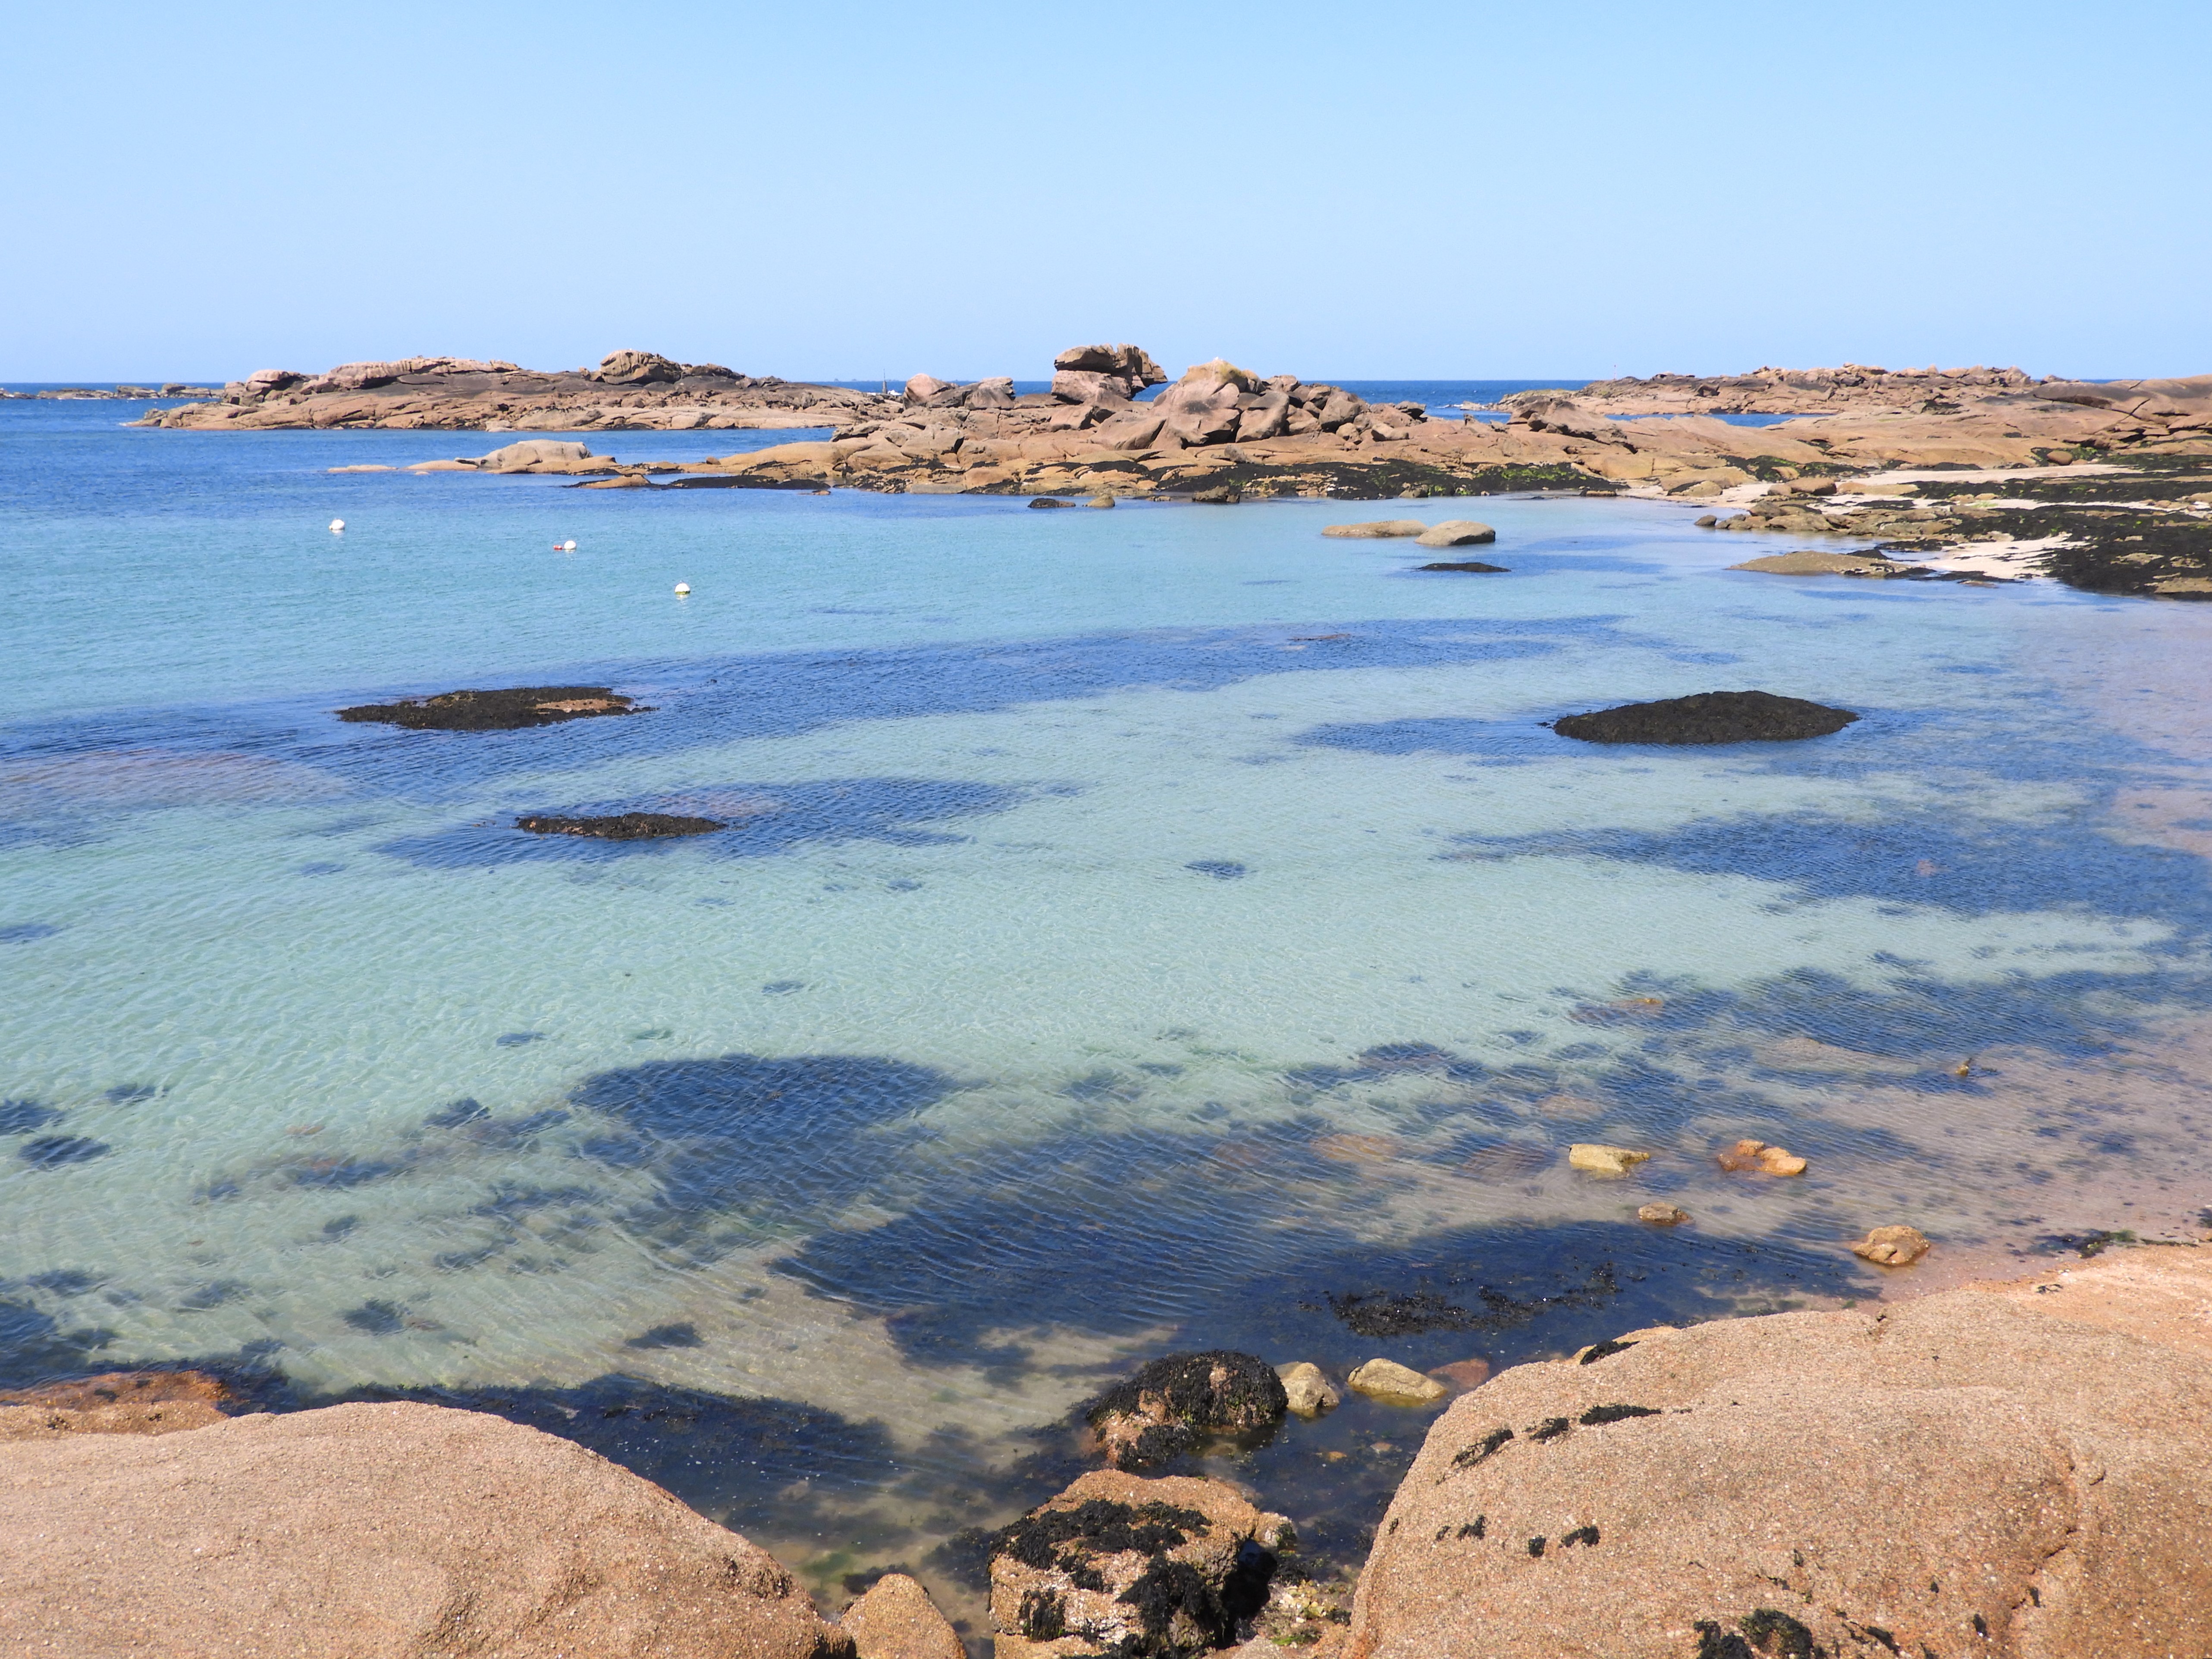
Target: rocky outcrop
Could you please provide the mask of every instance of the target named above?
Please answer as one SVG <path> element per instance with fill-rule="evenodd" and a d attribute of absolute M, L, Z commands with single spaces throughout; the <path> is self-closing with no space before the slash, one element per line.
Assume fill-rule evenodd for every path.
<path fill-rule="evenodd" d="M 1790 741 L 1831 734 L 1859 720 L 1857 714 L 1796 698 L 1752 690 L 1704 693 L 1563 717 L 1553 722 L 1553 729 L 1561 736 L 1601 744 L 1714 744 L 1759 741 Z"/>
<path fill-rule="evenodd" d="M 2131 1249 L 2027 1284 L 1971 1287 L 1874 1310 L 1802 1312 L 1630 1333 L 1568 1360 L 1516 1366 L 1456 1401 L 1437 1420 L 1384 1518 L 1359 1585 L 1346 1653 L 1358 1659 L 1416 1659 L 1477 1651 L 1493 1659 L 1753 1659 L 1753 1656 L 1990 1655 L 1990 1659 L 2145 1659 L 2212 1649 L 2212 1248 Z"/>
<path fill-rule="evenodd" d="M 137 424 L 194 429 L 368 428 L 507 430 L 676 430 L 823 426 L 897 406 L 896 399 L 847 388 L 748 376 L 714 363 L 686 364 L 649 352 L 617 349 L 592 368 L 547 372 L 524 369 L 511 362 L 440 356 L 345 364 L 315 376 L 289 370 L 262 370 L 227 386 L 211 400 L 151 411 Z"/>
<path fill-rule="evenodd" d="M 553 725 L 574 720 L 649 712 L 629 697 L 605 687 L 564 686 L 459 690 L 386 704 L 355 706 L 335 711 L 341 721 L 389 724 L 412 730 L 470 731 L 509 730 Z"/>
<path fill-rule="evenodd" d="M 1085 1409 L 1084 1416 L 1109 1464 L 1122 1469 L 1155 1467 L 1199 1449 L 1212 1439 L 1264 1437 L 1281 1424 L 1289 1405 L 1285 1385 L 1273 1369 L 1253 1355 L 1224 1351 L 1170 1355 L 1144 1365 L 1133 1376 L 1106 1391 Z"/>
<path fill-rule="evenodd" d="M 989 1608 L 999 1659 L 1180 1659 L 1229 1645 L 1249 1633 L 1253 1620 L 1266 1606 L 1279 1553 L 1295 1540 L 1285 1517 L 1261 1511 L 1226 1483 L 1210 1479 L 1176 1477 L 1148 1480 L 1112 1470 L 1083 1475 L 1055 1498 L 997 1534 L 990 1565 Z"/>
<path fill-rule="evenodd" d="M 0 1447 L 0 1652 L 85 1655 L 189 1655 L 198 1659 L 343 1652 L 363 1659 L 468 1653 L 522 1659 L 590 1654 L 599 1659 L 850 1659 L 851 1637 L 820 1619 L 806 1595 L 769 1555 L 648 1483 L 573 1443 L 486 1414 L 410 1403 L 348 1405 L 283 1416 L 252 1415 L 161 1437 L 83 1435 Z"/>
<path fill-rule="evenodd" d="M 1503 398 L 1498 407 L 1520 411 L 1539 410 L 1564 399 L 1578 407 L 1617 415 L 1692 413 L 1827 414 L 1846 410 L 1893 413 L 1933 412 L 1926 405 L 2037 388 L 2039 383 L 2018 368 L 1891 369 L 1847 364 L 1838 368 L 1799 370 L 1767 367 L 1744 374 L 1714 376 L 1663 374 L 1594 382 L 1570 392 L 1530 391 Z"/>

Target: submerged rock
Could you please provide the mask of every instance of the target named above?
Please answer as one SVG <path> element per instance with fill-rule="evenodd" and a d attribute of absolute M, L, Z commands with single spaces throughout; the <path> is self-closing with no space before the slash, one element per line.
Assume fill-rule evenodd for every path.
<path fill-rule="evenodd" d="M 386 723 L 413 730 L 480 731 L 519 729 L 556 724 L 579 719 L 647 712 L 629 697 L 605 687 L 550 686 L 487 690 L 465 690 L 380 705 L 362 705 L 337 710 L 337 717 L 343 721 Z"/>
<path fill-rule="evenodd" d="M 1932 1242 L 1911 1225 L 1883 1225 L 1871 1230 L 1864 1238 L 1850 1246 L 1853 1254 L 1872 1263 L 1887 1267 L 1911 1266 L 1926 1255 L 1932 1248 Z"/>
<path fill-rule="evenodd" d="M 363 1659 L 466 1653 L 531 1659 L 590 1653 L 597 1659 L 827 1658 L 853 1654 L 849 1637 L 821 1620 L 804 1591 L 769 1554 L 647 1482 L 573 1443 L 483 1413 L 402 1402 L 246 1416 L 173 1435 L 79 1435 L 0 1447 L 0 1650 L 73 1654 L 346 1654 Z"/>
<path fill-rule="evenodd" d="M 202 1371 L 119 1371 L 0 1394 L 0 1441 L 45 1439 L 85 1434 L 159 1435 L 199 1428 L 222 1421 L 234 1398 L 222 1380 Z"/>
<path fill-rule="evenodd" d="M 1116 1659 L 1176 1659 L 1231 1644 L 1266 1604 L 1278 1550 L 1289 1547 L 1296 1536 L 1285 1517 L 1261 1511 L 1221 1480 L 1182 1477 L 1147 1480 L 1110 1470 L 1085 1474 L 1055 1498 L 999 1534 L 990 1567 L 990 1613 L 999 1659 L 1083 1659 L 1110 1654 Z"/>
<path fill-rule="evenodd" d="M 1350 1373 L 1347 1383 L 1356 1391 L 1385 1404 L 1423 1406 L 1444 1397 L 1449 1389 L 1431 1377 L 1387 1358 L 1376 1358 L 1367 1361 Z"/>
<path fill-rule="evenodd" d="M 1506 1370 L 1443 1413 L 1379 1527 L 1358 1594 L 1348 1650 L 1374 1659 L 1480 1653 L 1487 1659 L 1554 1659 L 1569 1653 L 1644 1659 L 1961 1654 L 2142 1659 L 2212 1650 L 2212 1329 L 2201 1313 L 2212 1294 L 2212 1248 L 2126 1251 L 2070 1268 L 2057 1295 L 2030 1285 L 1976 1286 L 1870 1310 L 1796 1312 L 1632 1332 L 1573 1359 Z"/>
<path fill-rule="evenodd" d="M 532 834 L 562 835 L 622 841 L 690 836 L 714 832 L 729 827 L 726 822 L 703 817 L 649 812 L 632 812 L 594 817 L 530 816 L 516 818 L 516 827 Z"/>
<path fill-rule="evenodd" d="M 1856 713 L 1758 690 L 1702 693 L 1564 717 L 1553 722 L 1553 729 L 1563 736 L 1588 742 L 1680 745 L 1796 740 L 1834 733 L 1861 718 Z"/>
<path fill-rule="evenodd" d="M 1729 1172 L 1756 1171 L 1789 1177 L 1804 1174 L 1808 1165 L 1807 1160 L 1782 1147 L 1755 1139 L 1742 1139 L 1717 1155 L 1720 1169 Z"/>
<path fill-rule="evenodd" d="M 1278 1374 L 1285 1388 L 1288 1411 L 1303 1418 L 1316 1418 L 1336 1407 L 1341 1397 L 1318 1367 L 1310 1362 L 1300 1361 L 1278 1367 Z"/>
<path fill-rule="evenodd" d="M 1656 1201 L 1640 1206 L 1637 1212 L 1638 1219 L 1649 1224 L 1662 1226 L 1672 1226 L 1684 1224 L 1691 1218 L 1688 1212 L 1675 1205 L 1662 1201 Z"/>
<path fill-rule="evenodd" d="M 1108 1390 L 1085 1409 L 1085 1419 L 1096 1432 L 1108 1463 L 1120 1469 L 1152 1467 L 1199 1449 L 1210 1437 L 1266 1434 L 1279 1425 L 1289 1407 L 1285 1386 L 1273 1370 L 1255 1356 L 1224 1350 L 1168 1356 L 1144 1365 L 1133 1377 Z"/>
<path fill-rule="evenodd" d="M 1577 1143 L 1570 1146 L 1568 1160 L 1571 1167 L 1590 1173 L 1608 1176 L 1625 1176 L 1636 1165 L 1650 1159 L 1651 1153 L 1599 1143 Z"/>
<path fill-rule="evenodd" d="M 1509 568 L 1478 561 L 1463 561 L 1460 562 L 1435 562 L 1417 568 L 1422 571 L 1437 572 L 1453 572 L 1475 574 L 1510 574 Z"/>

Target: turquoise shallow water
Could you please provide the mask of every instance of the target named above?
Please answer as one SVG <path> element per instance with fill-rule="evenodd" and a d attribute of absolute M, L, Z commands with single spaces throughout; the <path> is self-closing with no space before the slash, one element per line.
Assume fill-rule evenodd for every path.
<path fill-rule="evenodd" d="M 120 430 L 117 404 L 0 405 L 0 1368 L 10 1379 L 128 1362 L 225 1359 L 295 1396 L 434 1388 L 589 1437 L 776 1547 L 819 1583 L 897 1559 L 957 1578 L 951 1535 L 1036 1499 L 1068 1466 L 1063 1413 L 1131 1358 L 1201 1345 L 1323 1361 L 1512 1359 L 1650 1322 L 1881 1288 L 1840 1246 L 1870 1224 L 1911 1220 L 1960 1257 L 2029 1249 L 2071 1227 L 2177 1223 L 2204 1201 L 2205 741 L 2189 690 L 2212 614 L 2022 587 L 1791 581 L 1726 571 L 1747 538 L 1707 537 L 1672 504 L 1562 499 L 1034 512 L 1005 499 L 567 490 L 557 480 L 327 471 L 482 449 L 474 434 L 209 434 Z M 1618 702 L 1744 685 L 1848 705 L 1865 718 L 1814 744 L 1685 751 L 1578 746 L 1539 722 Z M 1419 1426 L 1361 1402 L 1237 1464 L 1328 1547 L 1350 1552 Z M 454 685 L 611 683 L 653 712 L 509 734 L 409 733 L 336 721 L 340 705 Z M 1329 522 L 1476 514 L 1498 526 L 1498 577 L 1419 574 L 1406 544 L 1325 540 Z M 697 811 L 734 824 L 700 840 L 614 846 L 522 836 L 519 812 Z M 1786 1143 L 1814 1161 L 1800 1182 L 1723 1176 L 1710 1152 L 1741 1134 Z M 618 435 L 623 459 L 683 459 L 788 434 Z M 1630 1183 L 1570 1172 L 1564 1147 L 1589 1139 L 1656 1152 Z M 1636 1226 L 1636 1203 L 1664 1194 L 1698 1218 L 1671 1235 Z"/>

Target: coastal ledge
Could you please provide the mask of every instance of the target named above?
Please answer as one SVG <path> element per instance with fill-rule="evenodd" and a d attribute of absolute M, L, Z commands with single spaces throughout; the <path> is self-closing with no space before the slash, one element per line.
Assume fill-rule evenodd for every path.
<path fill-rule="evenodd" d="M 1317 1612 L 1295 1570 L 1261 1577 L 1249 1616 L 1199 1620 L 1136 1600 L 1107 1607 L 1123 1654 L 1160 1657 L 1170 1637 L 1255 1657 L 1278 1650 L 1266 1621 L 1299 1604 L 1298 1642 L 1319 1659 L 1421 1659 L 1476 1648 L 1496 1659 L 1982 1653 L 1994 1659 L 2152 1659 L 2212 1646 L 2212 1247 L 2130 1247 L 2022 1281 L 1973 1284 L 1916 1300 L 1632 1331 L 1570 1356 L 1476 1377 L 1437 1417 L 1383 1520 L 1346 1615 Z M 134 1387 L 114 1376 L 10 1398 L 21 1431 L 0 1446 L 0 1648 L 170 1655 L 326 1650 L 339 1629 L 364 1657 L 450 1648 L 530 1659 L 561 1653 L 877 1659 L 957 1656 L 958 1638 L 909 1578 L 866 1595 L 833 1625 L 767 1553 L 586 1449 L 490 1415 L 410 1402 L 210 1419 L 219 1390 L 173 1382 L 174 1421 L 148 1421 L 148 1407 L 101 1420 Z M 1109 1632 L 1089 1635 L 1073 1601 L 994 1607 L 1006 1647 L 1060 1659 L 1103 1659 Z M 1108 1480 L 1129 1504 L 1218 1484 L 1090 1474 L 1001 1537 L 1075 1538 L 1052 1518 Z M 1290 1552 L 1288 1527 L 1222 1487 L 1228 1535 Z M 1212 1522 L 1194 1510 L 1175 1539 Z"/>

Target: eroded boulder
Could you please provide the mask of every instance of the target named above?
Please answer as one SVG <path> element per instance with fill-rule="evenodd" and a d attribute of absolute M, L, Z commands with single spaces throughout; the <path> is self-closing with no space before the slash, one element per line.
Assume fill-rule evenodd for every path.
<path fill-rule="evenodd" d="M 1278 1553 L 1295 1540 L 1286 1518 L 1260 1510 L 1224 1482 L 1177 1476 L 1149 1480 L 1112 1470 L 1085 1474 L 1056 1497 L 998 1534 L 990 1568 L 990 1614 L 1000 1659 L 1176 1659 L 1231 1644 L 1266 1605 Z"/>
<path fill-rule="evenodd" d="M 1454 1402 L 1437 1420 L 1382 1524 L 1360 1584 L 1347 1652 L 1362 1659 L 1416 1659 L 1477 1651 L 1489 1659 L 1690 1659 L 1691 1656 L 1990 1654 L 2012 1659 L 2139 1659 L 2212 1650 L 2212 1248 L 2126 1250 L 2029 1285 L 1973 1286 L 1880 1309 L 1793 1313 L 1632 1332 L 1569 1360 L 1515 1366 Z"/>
<path fill-rule="evenodd" d="M 346 1655 L 362 1659 L 467 1653 L 530 1659 L 591 1654 L 597 1659 L 851 1659 L 850 1638 L 820 1618 L 803 1589 L 768 1553 L 580 1445 L 488 1414 L 404 1403 L 352 1404 L 287 1415 L 254 1414 L 173 1435 L 79 1435 L 0 1447 L 0 1652 L 85 1655 Z"/>
<path fill-rule="evenodd" d="M 1270 1433 L 1280 1424 L 1289 1407 L 1284 1383 L 1271 1367 L 1255 1356 L 1225 1350 L 1167 1356 L 1146 1364 L 1133 1376 L 1103 1393 L 1083 1413 L 1109 1464 L 1122 1469 L 1155 1467 L 1200 1449 L 1209 1438 L 1253 1437 Z"/>

